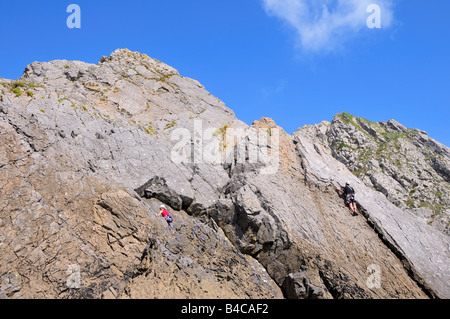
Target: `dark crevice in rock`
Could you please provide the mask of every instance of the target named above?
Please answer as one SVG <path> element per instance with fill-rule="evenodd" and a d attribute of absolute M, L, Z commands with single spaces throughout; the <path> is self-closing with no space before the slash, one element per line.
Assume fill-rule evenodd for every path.
<path fill-rule="evenodd" d="M 154 177 L 142 186 L 135 190 L 141 197 L 150 199 L 153 198 L 157 199 L 177 211 L 179 211 L 188 204 L 185 203 L 183 206 L 183 201 L 181 197 L 174 191 L 168 187 L 164 178 Z"/>
<path fill-rule="evenodd" d="M 322 293 L 321 288 L 314 286 L 310 281 L 307 276 L 306 267 L 302 267 L 300 271 L 296 273 L 291 273 L 286 277 L 284 282 L 282 286 L 285 294 L 286 298 L 291 299 L 318 299 Z"/>
<path fill-rule="evenodd" d="M 450 168 L 443 163 L 439 161 L 435 158 L 431 158 L 430 161 L 431 162 L 430 164 L 431 166 L 437 174 L 439 174 L 446 182 L 450 183 Z"/>

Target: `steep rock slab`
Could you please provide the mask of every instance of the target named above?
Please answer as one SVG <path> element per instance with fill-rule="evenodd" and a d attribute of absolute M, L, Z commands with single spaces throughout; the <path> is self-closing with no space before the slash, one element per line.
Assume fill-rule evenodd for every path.
<path fill-rule="evenodd" d="M 369 297 L 420 298 L 425 294 L 407 274 L 398 257 L 407 261 L 411 253 L 397 254 L 404 245 L 387 239 L 390 222 L 373 218 L 378 234 L 366 223 L 354 224 L 329 184 L 333 164 L 317 143 L 310 149 L 292 146 L 296 141 L 283 133 L 280 145 L 269 145 L 280 151 L 281 160 L 278 175 L 262 175 L 258 164 L 233 163 L 222 166 L 203 162 L 173 163 L 171 155 L 173 148 L 172 133 L 179 127 L 195 133 L 196 119 L 218 129 L 219 138 L 226 127 L 246 128 L 222 102 L 212 96 L 196 81 L 180 76 L 176 70 L 147 56 L 119 49 L 95 65 L 80 62 L 58 61 L 30 64 L 21 81 L 1 80 L 4 89 L 0 96 L 0 125 L 2 182 L 0 226 L 2 230 L 0 244 L 5 250 L 0 265 L 1 297 L 141 297 L 150 294 L 154 296 L 176 293 L 180 297 L 189 295 L 216 297 L 218 288 L 227 295 L 252 298 L 262 296 L 278 297 L 279 291 L 256 262 L 241 255 L 250 255 L 259 261 L 288 297 L 317 298 L 365 298 Z M 163 241 L 167 226 L 150 213 L 159 202 L 146 203 L 132 190 L 143 186 L 144 195 L 160 200 L 175 199 L 174 208 L 185 210 L 196 219 L 182 217 L 188 231 L 181 230 L 178 241 Z M 206 251 L 212 250 L 208 238 L 227 258 L 191 256 L 192 247 L 181 244 L 192 239 Z M 387 280 L 381 280 L 381 289 L 368 284 L 368 261 L 373 260 Z M 177 272 L 177 284 L 171 288 L 167 276 L 155 277 L 155 266 L 164 264 Z M 275 124 L 265 119 L 254 126 L 264 129 L 270 137 Z M 206 275 L 207 292 L 189 279 Z M 147 277 L 156 279 L 159 284 L 149 290 L 143 288 L 148 282 Z M 374 196 L 371 200 L 384 206 L 386 199 Z M 222 238 L 219 227 L 240 253 Z M 239 261 L 239 265 L 228 265 L 226 260 Z M 189 142 L 194 143 L 200 136 L 193 134 Z M 419 266 L 411 264 L 410 271 L 415 273 Z M 193 229 L 201 231 L 198 237 L 191 233 Z M 225 268 L 229 276 L 225 278 L 221 268 Z M 253 291 L 239 291 L 248 286 Z M 28 91 L 19 95 L 16 89 Z M 186 156 L 197 155 L 187 151 Z"/>
<path fill-rule="evenodd" d="M 246 127 L 244 123 L 236 119 L 233 112 L 218 99 L 211 95 L 199 82 L 182 76 L 173 68 L 146 55 L 124 49 L 114 51 L 110 57 L 103 57 L 97 65 L 74 61 L 35 62 L 27 66 L 21 81 L 9 81 L 5 86 L 20 85 L 22 89 L 28 88 L 34 92 L 32 96 L 24 95 L 17 97 L 10 91 L 5 92 L 5 109 L 12 108 L 10 116 L 17 111 L 15 123 L 23 129 L 34 118 L 45 132 L 53 131 L 59 135 L 51 140 L 67 139 L 63 143 L 84 156 L 91 169 L 102 172 L 132 188 L 138 187 L 156 175 L 166 178 L 170 186 L 186 196 L 196 197 L 198 201 L 207 204 L 217 199 L 219 189 L 226 184 L 227 176 L 221 166 L 215 166 L 192 160 L 177 164 L 173 162 L 171 153 L 179 135 L 171 135 L 179 128 L 189 133 L 192 141 L 197 138 L 194 133 L 196 122 L 204 130 L 209 127 L 217 129 L 225 126 Z M 192 158 L 193 149 L 184 156 Z M 37 133 L 31 136 L 37 141 Z"/>
<path fill-rule="evenodd" d="M 208 215 L 222 228 L 229 239 L 244 253 L 251 255 L 259 261 L 290 298 L 426 298 L 425 294 L 415 281 L 411 279 L 401 262 L 368 225 L 364 219 L 352 219 L 333 187 L 329 187 L 325 184 L 320 187 L 309 178 L 310 173 L 306 162 L 309 156 L 300 156 L 292 138 L 281 130 L 279 148 L 280 164 L 277 174 L 261 174 L 261 167 L 257 164 L 247 164 L 233 163 L 230 168 L 231 179 L 218 202 L 207 209 Z M 380 285 L 375 287 L 369 283 L 370 265 L 378 265 L 382 278 Z M 254 127 L 267 129 L 268 133 L 277 128 L 273 121 L 266 119 L 253 123 Z M 320 181 L 325 177 L 317 175 Z"/>
<path fill-rule="evenodd" d="M 195 218 L 188 215 L 183 211 L 174 211 L 173 214 L 176 231 L 175 235 L 171 233 L 165 224 L 164 219 L 160 218 L 160 224 L 166 228 L 156 233 L 153 229 L 150 235 L 150 242 L 132 279 L 125 289 L 120 298 L 153 298 L 186 299 L 194 298 L 198 299 L 261 298 L 283 298 L 280 288 L 273 281 L 262 266 L 252 258 L 241 254 L 227 239 L 217 227 L 212 228 Z M 157 211 L 160 203 L 157 199 L 146 200 L 150 210 Z"/>
<path fill-rule="evenodd" d="M 195 295 L 222 298 L 230 296 L 242 298 L 255 298 L 266 296 L 274 298 L 283 296 L 261 266 L 239 254 L 227 241 L 225 237 L 194 220 L 177 220 L 182 229 L 177 237 L 165 243 L 167 227 L 162 220 L 158 220 L 155 213 L 160 201 L 149 207 L 134 192 L 107 180 L 87 168 L 63 180 L 58 174 L 70 172 L 68 158 L 53 159 L 52 165 L 46 165 L 47 152 L 26 158 L 26 154 L 32 152 L 29 146 L 15 130 L 7 125 L 2 136 L 3 146 L 17 150 L 16 157 L 9 159 L 9 166 L 13 161 L 15 169 L 9 169 L 7 174 L 2 174 L 2 200 L 1 229 L 2 261 L 0 271 L 2 282 L 2 297 L 17 298 L 87 298 L 118 297 L 131 282 L 136 283 L 136 269 L 142 269 L 142 263 L 153 242 L 161 241 L 159 245 L 160 257 L 167 269 L 174 269 L 179 262 L 191 261 L 185 265 L 192 272 L 182 271 L 175 278 L 188 287 L 176 295 L 182 299 Z M 154 285 L 151 296 L 145 291 L 127 288 L 133 298 L 164 297 L 172 290 L 168 285 Z M 196 257 L 201 250 L 202 261 L 211 260 L 215 263 L 203 264 L 202 271 L 196 272 L 200 266 Z M 198 281 L 198 276 L 208 274 L 207 287 Z M 172 272 L 166 272 L 164 279 L 174 280 Z M 194 238 L 200 238 L 193 247 Z M 150 267 L 156 267 L 156 261 Z M 184 232 L 186 226 L 189 231 Z"/>
<path fill-rule="evenodd" d="M 386 122 L 372 122 L 363 118 L 358 118 L 347 113 L 337 114 L 324 133 L 327 137 L 327 142 L 332 151 L 333 156 L 344 164 L 359 178 L 368 186 L 372 187 L 381 192 L 394 204 L 403 209 L 409 209 L 418 216 L 418 219 L 426 218 L 427 222 L 448 235 L 449 231 L 450 211 L 450 149 L 444 145 L 434 140 L 421 130 L 407 128 L 394 120 Z"/>
<path fill-rule="evenodd" d="M 448 267 L 450 254 L 448 237 L 422 222 L 409 213 L 400 209 L 388 201 L 385 196 L 368 187 L 355 176 L 341 163 L 334 158 L 326 140 L 327 123 L 322 123 L 318 125 L 305 127 L 298 130 L 294 135 L 298 151 L 304 160 L 304 166 L 306 170 L 306 179 L 315 184 L 320 188 L 337 187 L 349 181 L 357 192 L 357 200 L 369 222 L 379 234 L 380 237 L 400 259 L 414 280 L 430 294 L 440 298 L 448 298 L 450 294 L 449 278 L 450 272 Z"/>
<path fill-rule="evenodd" d="M 80 62 L 56 61 L 45 63 L 34 63 L 28 66 L 21 81 L 2 80 L 3 88 L 0 103 L 0 145 L 1 187 L 0 244 L 2 248 L 0 259 L 0 296 L 11 298 L 84 298 L 117 297 L 133 277 L 146 254 L 148 244 L 161 235 L 165 229 L 133 190 L 158 174 L 167 178 L 169 185 L 185 196 L 195 197 L 197 202 L 205 205 L 218 199 L 220 188 L 229 178 L 222 166 L 174 164 L 171 159 L 170 133 L 178 122 L 165 117 L 167 113 L 187 112 L 192 116 L 207 116 L 211 126 L 222 126 L 227 123 L 242 125 L 222 103 L 212 96 L 196 81 L 181 77 L 171 68 L 146 57 L 121 49 L 96 66 Z M 228 290 L 241 297 L 280 296 L 278 288 L 255 262 L 250 260 L 246 263 L 240 260 L 239 272 L 232 272 L 229 287 L 222 272 L 211 272 L 210 296 L 223 296 L 220 290 L 236 285 Z M 158 88 L 163 83 L 171 88 L 170 79 L 177 81 L 176 92 L 164 97 L 165 91 Z M 144 112 L 140 104 L 142 97 L 160 98 L 164 105 L 147 98 Z M 216 249 L 217 256 L 209 256 L 219 265 L 227 263 L 221 259 L 221 249 Z M 12 89 L 17 87 L 32 93 L 16 96 Z M 187 284 L 192 278 L 188 272 L 180 281 Z M 194 112 L 199 105 L 208 105 L 209 110 Z M 185 100 L 182 90 L 191 90 L 189 99 Z M 188 249 L 182 260 L 193 259 Z M 227 260 L 234 253 L 228 244 Z M 194 125 L 187 115 L 181 119 Z M 165 295 L 162 291 L 155 289 L 155 295 Z M 147 297 L 134 292 L 133 297 Z M 173 267 L 174 260 L 169 260 L 169 268 Z M 192 291 L 199 285 L 194 280 Z M 246 283 L 253 290 L 247 292 Z M 221 241 L 219 233 L 216 241 Z"/>

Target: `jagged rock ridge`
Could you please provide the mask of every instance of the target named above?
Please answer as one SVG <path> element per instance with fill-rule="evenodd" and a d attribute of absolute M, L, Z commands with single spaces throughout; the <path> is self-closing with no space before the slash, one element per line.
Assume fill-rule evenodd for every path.
<path fill-rule="evenodd" d="M 56 61 L 30 64 L 19 81 L 1 80 L 3 88 L 0 97 L 0 165 L 1 169 L 0 226 L 0 296 L 11 298 L 151 298 L 155 297 L 196 298 L 420 298 L 449 296 L 448 238 L 390 203 L 385 196 L 365 185 L 333 157 L 323 126 L 301 129 L 291 137 L 266 118 L 249 127 L 235 118 L 234 113 L 196 81 L 182 76 L 174 69 L 145 55 L 127 50 L 117 50 L 96 65 L 73 61 Z M 268 140 L 279 136 L 279 142 L 270 146 L 271 152 L 280 153 L 277 174 L 261 174 L 261 164 L 237 161 L 239 139 L 229 142 L 226 128 L 241 129 L 248 149 L 253 147 L 246 134 L 253 129 L 261 129 Z M 226 163 L 195 162 L 195 148 L 188 147 L 199 139 L 197 123 L 202 123 L 201 132 L 212 128 L 221 151 L 231 156 Z M 354 182 L 365 217 L 351 218 L 341 199 L 334 190 L 336 182 L 349 179 Z M 171 139 L 178 128 L 193 132 L 183 156 L 190 160 L 175 163 L 171 157 L 175 142 Z M 178 233 L 171 237 L 164 220 L 155 217 L 159 203 L 165 203 L 174 214 Z M 382 275 L 380 285 L 368 285 L 370 265 L 375 265 Z"/>

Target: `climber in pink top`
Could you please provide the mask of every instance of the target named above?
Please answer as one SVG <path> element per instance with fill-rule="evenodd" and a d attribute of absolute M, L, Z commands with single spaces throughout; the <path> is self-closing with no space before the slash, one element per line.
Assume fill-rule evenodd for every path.
<path fill-rule="evenodd" d="M 175 233 L 175 231 L 173 225 L 173 218 L 170 213 L 166 210 L 164 205 L 162 205 L 161 204 L 160 209 L 158 216 L 160 216 L 162 215 L 166 220 L 169 226 L 173 233 Z"/>

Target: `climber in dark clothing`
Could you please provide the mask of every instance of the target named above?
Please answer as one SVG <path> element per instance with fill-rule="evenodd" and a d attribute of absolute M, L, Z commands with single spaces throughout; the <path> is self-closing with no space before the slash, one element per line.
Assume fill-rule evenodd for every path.
<path fill-rule="evenodd" d="M 346 198 L 346 202 L 349 206 L 354 216 L 358 215 L 359 214 L 357 209 L 355 197 L 356 191 L 351 187 L 349 182 L 348 181 L 344 187 L 336 189 L 341 193 L 339 194 L 344 194 Z"/>

